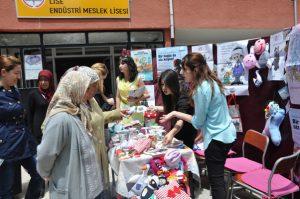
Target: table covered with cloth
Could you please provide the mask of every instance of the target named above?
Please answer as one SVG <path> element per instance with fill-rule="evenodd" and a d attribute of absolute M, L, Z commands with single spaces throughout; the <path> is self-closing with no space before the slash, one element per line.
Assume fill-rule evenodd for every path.
<path fill-rule="evenodd" d="M 129 198 L 134 196 L 134 194 L 128 191 L 126 184 L 132 176 L 136 175 L 137 174 L 142 174 L 143 171 L 141 169 L 142 166 L 149 163 L 150 161 L 154 156 L 142 153 L 141 155 L 128 158 L 121 158 L 117 155 L 116 154 L 116 147 L 112 147 L 109 151 L 108 153 L 109 161 L 114 173 L 117 175 L 116 188 L 116 192 L 122 196 L 125 197 Z M 193 174 L 193 178 L 198 181 L 199 181 L 200 184 L 200 179 L 198 165 L 195 158 L 194 153 L 192 150 L 186 147 L 187 148 L 181 149 L 176 149 L 181 152 L 182 157 L 186 160 L 187 164 L 187 170 L 191 172 Z"/>

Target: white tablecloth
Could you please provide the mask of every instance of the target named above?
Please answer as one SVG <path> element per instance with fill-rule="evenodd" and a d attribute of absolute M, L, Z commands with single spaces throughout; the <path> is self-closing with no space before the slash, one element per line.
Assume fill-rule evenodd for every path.
<path fill-rule="evenodd" d="M 118 157 L 115 153 L 116 148 L 114 147 L 110 149 L 108 153 L 110 165 L 117 176 L 116 188 L 116 192 L 121 195 L 128 198 L 134 196 L 133 194 L 128 192 L 126 185 L 126 184 L 132 176 L 138 174 L 142 174 L 142 172 L 141 167 L 149 162 L 152 158 L 152 156 L 150 155 L 143 154 L 139 157 L 135 157 L 126 159 L 121 159 L 120 161 Z M 187 162 L 188 170 L 192 172 L 193 174 L 194 179 L 198 180 L 200 182 L 199 170 L 198 165 L 195 158 L 194 153 L 191 149 L 187 148 L 189 149 L 178 149 Z"/>

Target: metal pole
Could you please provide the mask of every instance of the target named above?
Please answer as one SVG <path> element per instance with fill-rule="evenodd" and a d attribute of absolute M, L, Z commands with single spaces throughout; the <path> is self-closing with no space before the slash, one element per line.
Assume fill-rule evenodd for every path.
<path fill-rule="evenodd" d="M 294 22 L 296 26 L 298 23 L 298 0 L 294 0 Z"/>
<path fill-rule="evenodd" d="M 170 16 L 170 23 L 171 39 L 171 46 L 174 46 L 175 42 L 175 38 L 174 23 L 174 13 L 173 4 L 173 0 L 169 0 L 169 4 Z"/>

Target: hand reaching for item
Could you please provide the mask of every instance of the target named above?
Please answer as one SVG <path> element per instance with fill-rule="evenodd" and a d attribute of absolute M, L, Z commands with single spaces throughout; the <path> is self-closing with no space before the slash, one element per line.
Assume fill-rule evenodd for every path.
<path fill-rule="evenodd" d="M 173 133 L 170 132 L 166 134 L 163 140 L 163 144 L 166 145 L 170 144 L 172 141 L 174 137 Z"/>
<path fill-rule="evenodd" d="M 160 123 L 164 123 L 168 121 L 174 117 L 173 114 L 173 112 L 168 113 L 170 114 L 164 115 L 162 116 L 159 121 Z"/>

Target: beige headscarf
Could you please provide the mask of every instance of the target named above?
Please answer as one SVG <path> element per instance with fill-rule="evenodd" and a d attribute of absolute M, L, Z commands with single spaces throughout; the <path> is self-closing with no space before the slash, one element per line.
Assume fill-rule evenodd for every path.
<path fill-rule="evenodd" d="M 70 71 L 63 76 L 51 101 L 48 107 L 45 120 L 43 126 L 47 122 L 50 117 L 60 112 L 66 112 L 72 115 L 79 115 L 81 120 L 83 123 L 86 129 L 92 132 L 92 128 L 90 123 L 91 117 L 89 111 L 87 107 L 83 102 L 84 96 L 89 86 L 99 79 L 93 79 L 89 76 L 84 73 L 77 71 Z"/>

